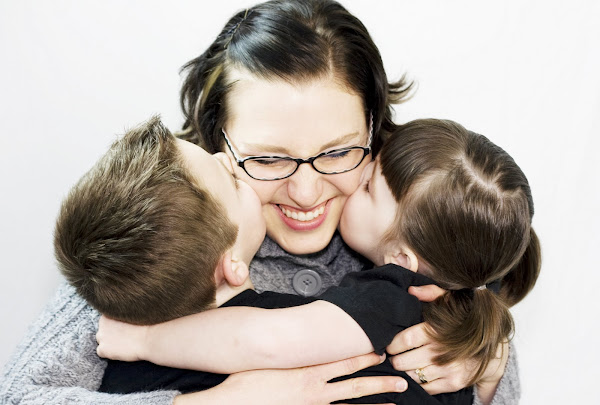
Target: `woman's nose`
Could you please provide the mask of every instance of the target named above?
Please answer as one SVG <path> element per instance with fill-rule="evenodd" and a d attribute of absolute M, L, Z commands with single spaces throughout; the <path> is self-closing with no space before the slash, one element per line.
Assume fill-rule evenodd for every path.
<path fill-rule="evenodd" d="M 322 177 L 326 175 L 317 172 L 310 164 L 301 164 L 296 171 L 288 180 L 288 195 L 299 207 L 306 208 L 311 208 L 323 202 L 321 199 L 323 192 L 323 181 Z"/>

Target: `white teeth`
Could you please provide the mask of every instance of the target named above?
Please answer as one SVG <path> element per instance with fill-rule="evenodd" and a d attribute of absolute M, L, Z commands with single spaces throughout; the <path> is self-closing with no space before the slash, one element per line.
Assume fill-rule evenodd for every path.
<path fill-rule="evenodd" d="M 314 219 L 320 215 L 324 213 L 324 206 L 321 207 L 310 212 L 304 212 L 292 211 L 282 207 L 280 207 L 282 211 L 286 216 L 297 220 L 306 222 Z"/>

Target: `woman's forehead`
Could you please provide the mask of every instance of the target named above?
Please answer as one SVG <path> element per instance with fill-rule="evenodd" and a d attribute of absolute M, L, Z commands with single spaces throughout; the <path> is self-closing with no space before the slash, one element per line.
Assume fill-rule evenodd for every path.
<path fill-rule="evenodd" d="M 294 84 L 281 80 L 248 79 L 242 78 L 236 84 L 228 99 L 228 117 L 225 125 L 227 133 L 237 147 L 245 146 L 263 150 L 270 149 L 285 149 L 289 152 L 296 150 L 320 150 L 348 142 L 360 142 L 365 135 L 366 122 L 362 99 L 357 95 L 327 78 L 321 78 L 299 84 Z"/>

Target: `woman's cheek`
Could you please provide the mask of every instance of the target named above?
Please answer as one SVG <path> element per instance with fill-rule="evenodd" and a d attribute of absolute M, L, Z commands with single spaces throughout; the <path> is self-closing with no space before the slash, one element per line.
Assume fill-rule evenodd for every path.
<path fill-rule="evenodd" d="M 356 173 L 352 172 L 344 173 L 343 174 L 333 175 L 329 181 L 338 191 L 340 197 L 344 198 L 344 202 L 351 195 L 352 195 L 357 188 L 359 184 L 361 171 Z"/>
<path fill-rule="evenodd" d="M 254 190 L 258 196 L 260 201 L 263 206 L 271 203 L 275 203 L 275 196 L 278 190 L 281 186 L 282 181 L 264 181 L 251 179 L 248 183 Z"/>
<path fill-rule="evenodd" d="M 359 185 L 361 180 L 362 174 L 364 170 L 370 161 L 367 156 L 360 166 L 353 170 L 349 172 L 337 175 L 338 176 L 345 176 L 343 177 L 339 177 L 340 180 L 335 182 L 337 187 L 345 196 L 349 196 L 354 193 L 357 189 Z"/>

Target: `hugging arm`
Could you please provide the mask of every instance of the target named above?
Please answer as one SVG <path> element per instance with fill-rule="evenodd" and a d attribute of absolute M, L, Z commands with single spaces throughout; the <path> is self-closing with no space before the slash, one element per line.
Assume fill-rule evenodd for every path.
<path fill-rule="evenodd" d="M 219 308 L 151 326 L 138 326 L 126 324 L 103 317 L 100 322 L 98 355 L 124 361 L 145 360 L 165 366 L 222 373 L 230 373 L 255 369 L 290 368 L 326 363 L 372 352 L 373 348 L 369 339 L 355 320 L 336 305 L 323 301 L 316 301 L 305 305 L 279 309 L 267 309 L 244 307 Z"/>
<path fill-rule="evenodd" d="M 73 288 L 66 285 L 61 287 L 39 318 L 33 325 L 5 368 L 0 383 L 0 398 L 7 404 L 174 404 L 178 405 L 223 403 L 278 404 L 284 401 L 289 404 L 323 403 L 385 392 L 400 392 L 406 389 L 406 381 L 397 377 L 362 378 L 332 383 L 327 383 L 330 379 L 351 373 L 380 362 L 379 356 L 373 354 L 319 366 L 286 370 L 259 370 L 232 375 L 222 384 L 209 390 L 183 395 L 175 391 L 160 391 L 123 395 L 108 394 L 96 392 L 102 379 L 106 363 L 96 355 L 95 331 L 98 314 L 77 296 Z M 297 391 L 291 392 L 289 387 L 293 387 Z"/>
<path fill-rule="evenodd" d="M 397 332 L 420 320 L 420 302 L 407 292 L 407 287 L 420 279 L 430 281 L 422 276 L 397 266 L 390 265 L 347 275 L 339 286 L 328 290 L 317 301 L 298 306 L 278 309 L 263 309 L 244 307 L 230 307 L 207 311 L 154 326 L 134 326 L 102 318 L 98 334 L 98 352 L 100 356 L 126 361 L 146 360 L 160 365 L 221 373 L 227 373 L 262 368 L 288 368 L 325 363 L 375 351 L 381 354 Z M 273 297 L 260 295 L 263 307 L 273 307 Z M 277 305 L 288 304 L 292 296 L 278 295 Z"/>
<path fill-rule="evenodd" d="M 335 401 L 340 401 L 372 395 L 393 392 L 404 392 L 407 387 L 406 381 L 399 377 L 385 376 L 353 378 L 336 382 L 328 382 L 334 378 L 352 374 L 367 367 L 373 366 L 381 362 L 381 358 L 374 353 L 331 363 L 302 368 L 278 370 L 256 370 L 237 373 L 230 376 L 222 383 L 216 387 L 209 390 L 188 395 L 183 395 L 176 400 L 175 405 L 227 403 L 235 403 L 268 405 L 284 403 L 288 405 L 315 404 L 329 404 Z"/>

